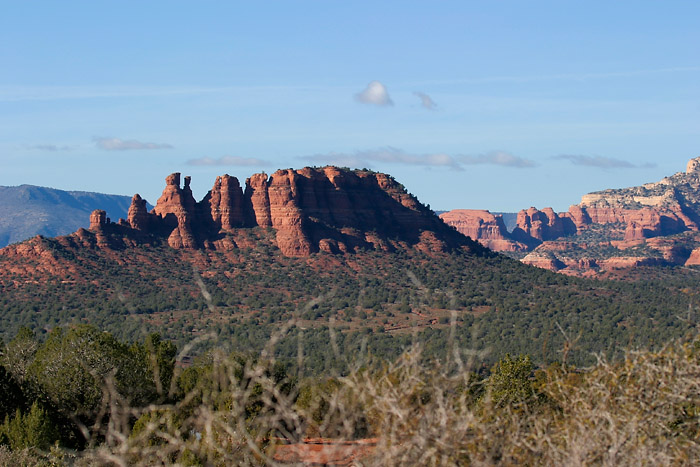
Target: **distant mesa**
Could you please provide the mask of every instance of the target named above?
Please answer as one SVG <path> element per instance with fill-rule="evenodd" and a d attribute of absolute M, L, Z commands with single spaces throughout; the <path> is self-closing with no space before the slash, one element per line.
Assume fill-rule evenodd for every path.
<path fill-rule="evenodd" d="M 622 189 L 609 189 L 584 195 L 578 205 L 571 206 L 567 212 L 557 213 L 550 208 L 539 210 L 533 207 L 519 211 L 515 227 L 509 233 L 500 218 L 487 211 L 459 209 L 443 213 L 439 216 L 448 224 L 492 250 L 523 255 L 530 251 L 534 252 L 521 258 L 523 262 L 570 274 L 585 275 L 603 270 L 654 264 L 698 264 L 700 255 L 700 157 L 689 160 L 685 171 L 665 178 L 658 182 Z M 684 246 L 669 253 L 675 241 L 683 242 Z"/>
<path fill-rule="evenodd" d="M 116 249 L 139 243 L 151 243 L 164 240 L 171 248 L 225 250 L 240 247 L 241 231 L 254 228 L 269 229 L 274 237 L 274 243 L 285 256 L 307 256 L 317 252 L 350 253 L 359 249 L 388 251 L 416 248 L 430 252 L 464 248 L 482 252 L 486 250 L 448 226 L 389 175 L 365 170 L 349 170 L 329 167 L 278 170 L 270 176 L 263 173 L 250 176 L 243 187 L 235 177 L 224 175 L 217 177 L 213 187 L 201 201 L 195 201 L 190 186 L 190 177 L 185 177 L 181 187 L 181 173 L 174 173 L 165 178 L 166 185 L 154 208 L 148 213 L 144 199 L 135 194 L 126 218 L 113 223 L 102 209 L 94 211 L 90 217 L 90 233 L 80 232 L 75 234 L 88 242 L 93 241 L 97 247 Z"/>

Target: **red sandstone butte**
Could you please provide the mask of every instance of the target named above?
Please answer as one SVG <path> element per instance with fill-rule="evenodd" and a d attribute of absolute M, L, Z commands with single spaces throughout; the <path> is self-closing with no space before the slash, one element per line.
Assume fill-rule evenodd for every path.
<path fill-rule="evenodd" d="M 131 242 L 152 238 L 166 238 L 171 248 L 186 249 L 205 248 L 231 250 L 247 240 L 236 233 L 241 229 L 260 228 L 272 230 L 277 248 L 286 256 L 307 256 L 320 251 L 337 254 L 352 252 L 356 249 L 378 249 L 386 251 L 414 247 L 427 252 L 443 251 L 453 248 L 479 249 L 475 244 L 449 227 L 389 175 L 367 171 L 354 171 L 330 167 L 278 170 L 269 177 L 265 174 L 255 174 L 246 180 L 244 192 L 237 178 L 227 175 L 217 177 L 213 187 L 200 202 L 196 202 L 190 188 L 190 177 L 184 177 L 184 186 L 180 187 L 180 173 L 173 173 L 166 178 L 166 185 L 152 212 L 146 212 L 146 203 L 138 194 L 133 197 L 126 221 L 115 224 L 110 223 L 103 211 L 95 211 L 91 217 L 91 229 L 103 236 L 110 234 L 113 241 L 130 237 Z"/>

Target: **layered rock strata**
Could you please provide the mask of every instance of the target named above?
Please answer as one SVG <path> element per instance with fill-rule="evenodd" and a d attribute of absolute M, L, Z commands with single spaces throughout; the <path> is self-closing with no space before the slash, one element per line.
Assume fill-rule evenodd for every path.
<path fill-rule="evenodd" d="M 528 249 L 527 245 L 521 242 L 515 241 L 507 229 L 501 215 L 495 215 L 485 210 L 475 210 L 459 209 L 440 214 L 440 218 L 449 225 L 453 226 L 459 232 L 477 241 L 483 245 L 495 251 L 524 251 Z"/>
<path fill-rule="evenodd" d="M 700 157 L 689 161 L 685 171 L 665 178 L 658 182 L 630 188 L 605 190 L 584 195 L 580 204 L 571 206 L 567 212 L 557 213 L 551 208 L 537 209 L 533 207 L 519 212 L 515 228 L 509 233 L 488 211 L 466 210 L 455 210 L 440 215 L 447 223 L 491 249 L 517 255 L 520 251 L 537 251 L 537 255 L 527 255 L 522 261 L 549 269 L 578 273 L 600 268 L 600 270 L 656 264 L 700 264 L 700 247 L 691 254 L 694 245 L 700 243 Z M 674 244 L 679 235 L 681 245 Z M 521 249 L 513 248 L 514 244 L 522 245 Z"/>
<path fill-rule="evenodd" d="M 172 248 L 236 248 L 235 241 L 226 235 L 241 229 L 259 227 L 273 230 L 277 248 L 286 256 L 306 256 L 316 252 L 343 253 L 361 249 L 391 250 L 416 246 L 428 251 L 443 250 L 461 247 L 478 248 L 475 244 L 446 225 L 389 175 L 367 171 L 353 171 L 332 167 L 277 170 L 273 175 L 256 174 L 247 179 L 244 191 L 236 178 L 229 175 L 217 177 L 213 187 L 199 203 L 195 201 L 190 186 L 190 177 L 184 177 L 184 186 L 180 187 L 180 173 L 173 173 L 166 178 L 166 186 L 154 209 L 148 213 L 145 202 L 138 194 L 133 197 L 127 220 L 119 224 L 109 223 L 102 211 L 95 211 L 91 218 L 91 230 L 142 238 L 164 237 Z"/>
<path fill-rule="evenodd" d="M 567 217 L 559 217 L 552 208 L 545 208 L 541 211 L 533 207 L 520 211 L 517 216 L 516 227 L 513 231 L 513 237 L 527 243 L 539 243 L 543 241 L 552 240 L 576 233 L 576 227 L 573 221 Z"/>

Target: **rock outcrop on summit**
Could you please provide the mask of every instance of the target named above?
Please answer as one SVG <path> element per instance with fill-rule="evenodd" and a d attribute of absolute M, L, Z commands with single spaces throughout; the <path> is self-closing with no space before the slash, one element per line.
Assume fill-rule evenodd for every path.
<path fill-rule="evenodd" d="M 273 175 L 255 174 L 246 180 L 244 190 L 236 178 L 229 175 L 217 177 L 213 187 L 201 201 L 195 201 L 190 186 L 190 177 L 185 177 L 182 188 L 180 172 L 167 176 L 165 189 L 151 212 L 146 212 L 146 202 L 137 194 L 133 196 L 127 219 L 113 224 L 103 211 L 94 211 L 91 217 L 90 229 L 96 237 L 98 246 L 115 248 L 126 242 L 151 242 L 165 239 L 170 247 L 177 249 L 229 249 L 238 247 L 236 233 L 242 229 L 262 228 L 272 229 L 276 245 L 285 256 L 307 256 L 316 252 L 345 253 L 360 249 L 389 251 L 415 247 L 429 251 L 443 251 L 462 247 L 482 251 L 478 245 L 449 227 L 389 175 L 365 170 L 349 170 L 330 167 L 278 170 Z"/>
<path fill-rule="evenodd" d="M 518 213 L 516 226 L 511 233 L 502 228 L 484 229 L 485 216 L 459 216 L 464 212 L 489 212 L 480 211 L 456 210 L 441 214 L 443 220 L 491 249 L 518 256 L 527 251 L 539 252 L 520 259 L 527 263 L 570 274 L 585 275 L 602 270 L 653 264 L 698 264 L 698 256 L 687 244 L 700 251 L 700 157 L 689 161 L 685 171 L 665 178 L 658 182 L 630 188 L 605 190 L 584 195 L 580 204 L 571 206 L 567 212 L 557 213 L 550 208 L 539 210 L 533 207 Z M 672 247 L 673 240 L 656 240 L 677 236 L 683 247 Z M 525 247 L 521 249 L 513 249 L 514 242 Z"/>
<path fill-rule="evenodd" d="M 190 186 L 190 177 L 184 177 L 184 188 L 180 188 L 180 173 L 173 173 L 166 178 L 166 186 L 152 213 L 160 219 L 160 223 L 164 229 L 170 230 L 167 243 L 174 248 L 197 248 L 197 242 L 194 235 L 195 202 Z"/>

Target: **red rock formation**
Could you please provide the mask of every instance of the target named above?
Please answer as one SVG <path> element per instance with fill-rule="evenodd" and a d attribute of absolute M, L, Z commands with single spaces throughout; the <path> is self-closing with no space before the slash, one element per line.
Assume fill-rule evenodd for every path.
<path fill-rule="evenodd" d="M 274 173 L 266 183 L 271 225 L 276 230 L 277 244 L 285 255 L 306 255 L 321 250 L 336 251 L 351 251 L 357 247 L 387 250 L 422 243 L 427 250 L 443 249 L 448 246 L 442 241 L 445 236 L 452 238 L 454 234 L 389 175 L 365 171 L 346 171 L 333 167 L 328 167 L 321 169 L 281 170 Z M 265 218 L 268 209 L 251 202 L 256 219 Z M 432 231 L 436 229 L 441 230 L 439 241 L 429 235 L 421 235 L 422 231 Z M 266 199 L 261 193 L 258 199 Z M 258 210 L 262 210 L 262 216 L 258 215 Z"/>
<path fill-rule="evenodd" d="M 448 224 L 454 227 L 461 233 L 474 239 L 483 240 L 492 240 L 497 239 L 501 240 L 508 239 L 508 233 L 502 218 L 502 216 L 496 216 L 485 210 L 476 210 L 458 209 L 441 214 L 440 218 Z"/>
<path fill-rule="evenodd" d="M 277 245 L 285 256 L 307 256 L 318 249 L 312 246 L 304 227 L 304 214 L 298 201 L 300 193 L 298 183 L 299 174 L 292 169 L 276 171 L 271 177 L 268 186 L 269 210 L 273 228 L 277 231 Z"/>
<path fill-rule="evenodd" d="M 103 210 L 94 210 L 90 216 L 90 231 L 98 231 L 103 229 L 108 224 L 109 220 L 106 216 L 106 212 Z"/>
<path fill-rule="evenodd" d="M 644 208 L 636 211 L 629 211 L 626 213 L 627 223 L 624 240 L 631 240 L 656 237 L 656 236 L 673 234 L 685 230 L 685 224 L 672 213 L 662 214 L 656 210 L 651 208 Z"/>
<path fill-rule="evenodd" d="M 268 193 L 268 178 L 266 174 L 265 173 L 255 174 L 246 180 L 246 187 L 244 196 L 247 212 L 250 218 L 248 220 L 252 225 L 256 225 L 262 227 L 272 227 L 270 208 L 270 203 Z"/>
<path fill-rule="evenodd" d="M 583 258 L 578 261 L 578 268 L 583 270 L 587 270 L 592 269 L 600 267 L 599 266 L 596 259 L 590 258 Z"/>
<path fill-rule="evenodd" d="M 686 174 L 691 174 L 700 172 L 700 157 L 698 158 L 694 158 L 689 160 L 686 167 Z"/>
<path fill-rule="evenodd" d="M 180 189 L 180 173 L 173 173 L 166 178 L 166 186 L 155 207 L 152 212 L 164 220 L 165 225 L 173 229 L 168 238 L 169 245 L 174 248 L 197 248 L 197 243 L 192 228 L 192 224 L 195 214 L 195 201 L 189 186 L 190 182 L 190 177 L 185 177 L 185 184 L 184 188 Z"/>
<path fill-rule="evenodd" d="M 700 265 L 700 248 L 693 249 L 690 255 L 684 264 L 686 265 L 684 266 L 695 266 Z"/>
<path fill-rule="evenodd" d="M 216 227 L 225 231 L 229 231 L 235 228 L 243 227 L 245 223 L 243 208 L 244 203 L 243 196 L 243 192 L 237 178 L 231 176 L 227 174 L 216 178 L 214 186 L 201 202 L 204 207 L 205 215 L 208 215 Z"/>
<path fill-rule="evenodd" d="M 567 217 L 560 217 L 554 212 L 552 208 L 545 208 L 541 211 L 533 207 L 527 210 L 523 210 L 519 212 L 517 217 L 516 226 L 512 234 L 513 238 L 524 243 L 541 242 L 547 240 L 553 240 L 560 237 L 570 235 L 576 233 L 576 227 L 571 219 Z"/>
<path fill-rule="evenodd" d="M 307 438 L 298 443 L 292 444 L 283 444 L 276 446 L 273 456 L 274 460 L 281 464 L 308 465 L 324 465 L 343 466 L 364 465 L 366 460 L 370 459 L 376 448 L 377 442 L 376 438 L 354 440 L 350 441 L 324 438 Z"/>
<path fill-rule="evenodd" d="M 0 256 L 10 260 L 4 262 L 4 272 L 12 274 L 22 275 L 28 278 L 39 277 L 44 274 L 52 276 L 64 277 L 78 274 L 76 264 L 57 255 L 54 247 L 50 244 L 51 240 L 48 240 L 39 235 L 23 242 L 10 245 L 0 249 Z"/>
<path fill-rule="evenodd" d="M 627 240 L 621 240 L 619 241 L 613 240 L 606 242 L 602 242 L 598 245 L 603 246 L 611 246 L 620 250 L 624 250 L 646 244 L 646 239 L 642 238 L 641 239 Z"/>
<path fill-rule="evenodd" d="M 643 225 L 634 221 L 630 221 L 627 225 L 624 236 L 625 241 L 647 238 L 647 235 L 645 234 L 645 230 Z"/>
<path fill-rule="evenodd" d="M 516 229 L 514 229 L 514 235 L 531 237 L 539 240 L 543 239 L 541 233 L 544 215 L 535 208 L 533 206 L 527 210 L 522 210 L 518 212 L 516 223 Z"/>
<path fill-rule="evenodd" d="M 627 217 L 626 219 L 627 210 L 622 208 L 606 207 L 595 207 L 587 206 L 583 208 L 591 220 L 591 223 L 597 224 L 620 223 L 626 223 Z"/>
<path fill-rule="evenodd" d="M 563 218 L 567 218 L 571 219 L 577 230 L 581 230 L 592 223 L 592 221 L 585 208 L 578 205 L 571 205 L 567 213 L 560 213 L 559 216 Z"/>
<path fill-rule="evenodd" d="M 501 215 L 494 215 L 488 211 L 482 210 L 473 210 L 459 209 L 440 214 L 440 217 L 444 222 L 453 227 L 459 232 L 477 241 L 484 246 L 495 251 L 523 251 L 527 250 L 527 245 L 513 240 L 507 230 Z"/>
<path fill-rule="evenodd" d="M 180 189 L 180 173 L 174 173 L 166 178 L 166 186 L 151 213 L 146 212 L 146 203 L 138 194 L 133 197 L 127 221 L 111 224 L 103 211 L 92 213 L 91 226 L 96 236 L 77 235 L 76 239 L 87 243 L 97 238 L 97 245 L 123 246 L 166 238 L 172 248 L 201 248 L 227 250 L 251 246 L 251 240 L 241 231 L 257 226 L 274 229 L 274 242 L 283 254 L 289 256 L 306 256 L 316 252 L 347 253 L 359 248 L 389 251 L 414 247 L 427 252 L 441 251 L 453 248 L 464 248 L 482 251 L 475 244 L 447 226 L 390 176 L 368 171 L 352 171 L 326 167 L 321 169 L 312 168 L 280 170 L 268 178 L 266 174 L 255 174 L 247 180 L 244 194 L 236 178 L 226 175 L 217 178 L 213 188 L 199 204 L 195 202 L 190 187 L 190 177 L 185 177 L 184 187 Z M 254 237 L 269 239 L 270 232 L 255 231 Z"/>
<path fill-rule="evenodd" d="M 641 256 L 643 257 L 612 257 L 599 262 L 601 269 L 606 270 L 623 269 L 644 266 L 653 266 L 667 264 L 665 260 L 661 258 L 647 257 Z"/>
<path fill-rule="evenodd" d="M 97 246 L 104 248 L 108 248 L 110 245 L 109 237 L 107 235 L 107 231 L 110 226 L 110 219 L 106 217 L 106 212 L 103 210 L 95 210 L 91 213 L 90 220 L 90 229 L 95 235 Z"/>
<path fill-rule="evenodd" d="M 139 194 L 135 194 L 132 199 L 132 201 L 128 211 L 127 222 L 131 228 L 138 230 L 147 230 L 150 225 L 150 215 L 146 208 L 146 201 L 141 198 Z"/>
<path fill-rule="evenodd" d="M 526 264 L 553 271 L 558 271 L 562 269 L 566 266 L 563 262 L 556 257 L 553 253 L 545 251 L 534 251 L 520 260 L 525 264 Z"/>

